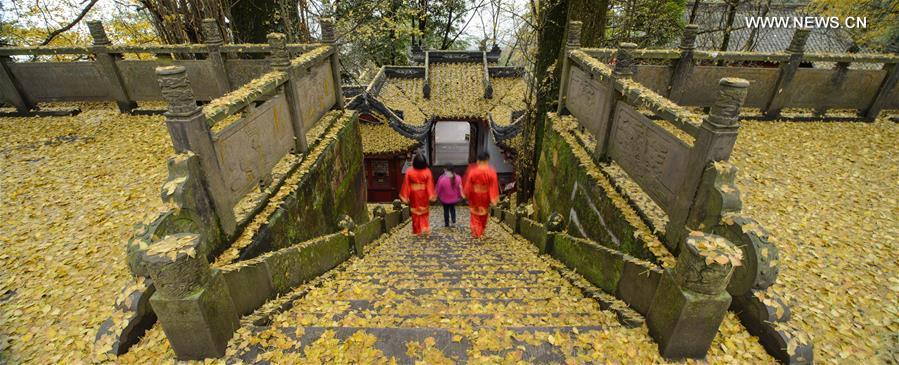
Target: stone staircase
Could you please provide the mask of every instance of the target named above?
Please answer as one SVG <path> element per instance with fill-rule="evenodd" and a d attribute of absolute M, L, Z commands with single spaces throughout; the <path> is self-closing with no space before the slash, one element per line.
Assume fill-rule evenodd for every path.
<path fill-rule="evenodd" d="M 646 338 L 645 328 L 627 328 L 642 325 L 642 318 L 631 312 L 625 316 L 630 322 L 621 320 L 622 314 L 606 309 L 610 304 L 587 292 L 600 290 L 585 287 L 583 278 L 566 270 L 556 261 L 540 257 L 534 247 L 512 236 L 494 221 L 481 242 L 470 239 L 467 227 L 443 228 L 441 216 L 433 211 L 431 239 L 413 237 L 407 224 L 370 246 L 365 258 L 350 260 L 319 280 L 288 295 L 245 320 L 229 347 L 228 356 L 233 362 L 298 361 L 312 362 L 411 363 L 418 361 L 433 363 L 516 361 L 556 364 L 573 358 L 585 362 L 603 358 L 596 338 L 610 337 L 610 331 L 625 332 L 622 338 Z M 646 339 L 650 352 L 657 352 L 653 345 Z M 467 213 L 459 219 L 467 223 Z"/>

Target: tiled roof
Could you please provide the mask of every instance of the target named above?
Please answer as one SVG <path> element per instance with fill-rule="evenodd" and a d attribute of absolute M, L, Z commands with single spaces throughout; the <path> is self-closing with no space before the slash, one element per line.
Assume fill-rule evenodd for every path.
<path fill-rule="evenodd" d="M 699 33 L 696 44 L 698 49 L 718 50 L 722 42 L 724 34 L 723 30 L 728 6 L 722 2 L 705 2 L 700 4 L 695 22 L 699 27 Z M 846 31 L 835 29 L 815 28 L 812 29 L 805 48 L 806 52 L 816 52 L 839 53 L 845 52 L 852 43 Z M 755 37 L 754 46 L 750 50 L 756 52 L 777 52 L 784 51 L 789 45 L 795 29 L 789 28 L 759 28 Z M 750 37 L 751 29 L 747 28 L 745 18 L 749 17 L 760 16 L 760 6 L 747 3 L 738 7 L 728 47 L 728 51 L 744 51 Z M 772 4 L 766 17 L 784 17 L 815 16 L 804 12 L 804 5 L 798 4 Z M 689 18 L 689 4 L 684 18 Z M 677 47 L 678 39 L 670 46 Z M 717 30 L 709 32 L 712 28 Z"/>

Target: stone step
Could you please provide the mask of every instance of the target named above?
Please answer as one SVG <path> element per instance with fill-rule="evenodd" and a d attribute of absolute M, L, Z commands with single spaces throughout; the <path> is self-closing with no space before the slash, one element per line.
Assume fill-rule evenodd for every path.
<path fill-rule="evenodd" d="M 447 329 L 433 328 L 360 327 L 305 327 L 298 331 L 296 327 L 284 327 L 279 329 L 285 339 L 293 342 L 292 346 L 282 349 L 283 352 L 301 355 L 306 348 L 312 347 L 327 333 L 329 338 L 337 339 L 342 343 L 358 332 L 375 337 L 373 347 L 388 358 L 394 358 L 399 364 L 410 364 L 422 360 L 420 351 L 415 351 L 414 348 L 432 348 L 438 350 L 446 357 L 455 362 L 465 363 L 469 361 L 469 352 L 477 338 L 470 338 Z M 518 338 L 523 337 L 547 338 L 551 335 L 570 334 L 603 329 L 599 326 L 533 326 L 531 327 L 504 327 L 503 331 L 511 332 L 510 340 L 513 346 L 505 346 L 507 349 L 496 352 L 484 351 L 484 355 L 502 355 L 512 351 L 521 351 L 521 360 L 530 363 L 559 363 L 565 360 L 566 355 L 563 350 L 547 341 L 537 341 L 534 345 Z M 257 362 L 259 355 L 269 349 L 258 344 L 243 349 L 236 356 L 241 360 L 248 363 Z M 336 356 L 353 356 L 340 348 L 334 348 Z M 496 336 L 488 328 L 479 328 L 488 336 Z M 346 350 L 359 349 L 351 347 Z"/>
<path fill-rule="evenodd" d="M 322 307 L 333 313 L 353 311 L 374 311 L 380 314 L 403 315 L 416 314 L 429 314 L 438 313 L 447 315 L 462 314 L 487 314 L 492 313 L 544 311 L 548 313 L 564 313 L 584 310 L 596 305 L 591 299 L 572 297 L 522 298 L 492 298 L 488 299 L 470 298 L 451 299 L 395 297 L 388 299 L 349 298 L 345 299 L 319 298 L 307 298 L 303 304 L 297 304 L 293 307 L 295 312 L 320 312 Z"/>
<path fill-rule="evenodd" d="M 513 277 L 539 275 L 546 273 L 544 270 L 477 270 L 473 271 L 457 270 L 397 270 L 393 271 L 376 272 L 368 271 L 363 271 L 349 272 L 350 276 L 364 278 L 389 278 L 393 279 L 402 278 L 457 278 L 469 276 L 474 277 L 489 275 L 492 277 Z"/>
<path fill-rule="evenodd" d="M 437 287 L 478 287 L 489 288 L 497 285 L 506 286 L 533 285 L 534 283 L 553 282 L 553 279 L 542 276 L 530 276 L 525 275 L 514 277 L 499 277 L 501 276 L 478 278 L 431 278 L 424 280 L 417 278 L 399 278 L 395 279 L 387 278 L 338 278 L 334 280 L 334 284 L 346 286 L 357 285 L 361 287 L 374 286 L 392 286 L 398 288 Z"/>
<path fill-rule="evenodd" d="M 457 287 L 435 288 L 428 287 L 410 288 L 401 288 L 381 287 L 375 288 L 373 295 L 379 297 L 383 296 L 389 291 L 396 295 L 403 296 L 427 297 L 435 295 L 450 298 L 480 298 L 487 299 L 495 297 L 500 297 L 512 294 L 518 297 L 527 297 L 536 294 L 554 293 L 557 294 L 565 293 L 577 295 L 578 291 L 572 288 L 565 288 L 558 286 L 519 286 L 515 287 L 496 287 L 492 288 L 464 287 Z M 323 288 L 328 294 L 336 299 L 341 295 L 353 293 L 353 287 L 335 287 L 333 288 Z"/>

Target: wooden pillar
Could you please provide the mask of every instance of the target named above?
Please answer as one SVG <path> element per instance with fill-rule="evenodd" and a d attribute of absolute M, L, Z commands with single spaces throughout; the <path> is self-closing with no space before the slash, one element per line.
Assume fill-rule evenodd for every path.
<path fill-rule="evenodd" d="M 215 77 L 219 91 L 218 95 L 223 95 L 229 92 L 231 88 L 223 53 L 221 51 L 221 47 L 223 43 L 223 39 L 221 31 L 215 19 L 205 18 L 203 21 L 203 32 L 208 51 L 207 61 L 212 72 Z"/>
<path fill-rule="evenodd" d="M 343 110 L 345 102 L 342 92 L 342 86 L 339 59 L 339 53 L 334 26 L 333 18 L 328 16 L 320 18 L 321 30 L 321 36 L 324 43 L 330 44 L 333 49 L 333 52 L 330 58 L 336 101 L 336 107 Z"/>
<path fill-rule="evenodd" d="M 851 62 L 837 62 L 834 68 L 835 72 L 829 81 L 828 88 L 828 93 L 833 93 L 840 89 L 846 78 Z M 823 105 L 814 109 L 814 115 L 817 117 L 822 117 L 826 114 L 828 107 Z M 849 50 L 848 48 L 847 53 L 857 53 L 860 49 L 854 45 Z"/>
<path fill-rule="evenodd" d="M 429 52 L 424 50 L 424 77 L 422 91 L 424 98 L 429 99 L 431 91 L 430 83 L 429 60 Z"/>
<path fill-rule="evenodd" d="M 26 113 L 36 108 L 36 104 L 29 100 L 25 94 L 21 90 L 21 86 L 15 78 L 9 68 L 8 64 L 12 62 L 11 58 L 8 56 L 0 56 L 0 92 L 2 92 L 4 99 L 15 107 L 18 113 Z"/>
<path fill-rule="evenodd" d="M 779 116 L 781 110 L 787 102 L 786 97 L 789 96 L 786 92 L 790 85 L 801 63 L 804 54 L 804 50 L 806 42 L 811 30 L 802 28 L 795 31 L 790 44 L 787 49 L 790 56 L 789 60 L 785 63 L 781 64 L 779 77 L 775 85 L 774 91 L 764 110 L 765 118 L 775 118 Z"/>
<path fill-rule="evenodd" d="M 87 23 L 91 35 L 93 39 L 93 43 L 91 50 L 95 57 L 96 61 L 97 69 L 106 81 L 109 95 L 117 104 L 121 113 L 128 113 L 133 109 L 137 107 L 136 103 L 130 99 L 121 76 L 117 67 L 116 61 L 121 59 L 121 55 L 117 54 L 111 54 L 108 49 L 111 44 L 108 38 L 103 25 L 101 21 L 90 21 Z"/>
<path fill-rule="evenodd" d="M 308 149 L 308 145 L 306 139 L 306 133 L 301 111 L 300 104 L 296 89 L 297 85 L 297 77 L 294 71 L 290 66 L 289 54 L 286 45 L 286 36 L 281 33 L 269 33 L 267 38 L 271 51 L 270 58 L 271 62 L 271 66 L 274 70 L 285 72 L 289 79 L 282 85 L 285 97 L 288 107 L 288 116 L 294 132 L 294 153 L 305 153 Z"/>
<path fill-rule="evenodd" d="M 568 54 L 569 50 L 574 50 L 580 48 L 580 38 L 582 26 L 582 22 L 578 21 L 569 21 L 568 26 L 568 36 L 566 45 L 563 51 L 563 60 L 558 103 L 557 113 L 561 115 L 566 113 L 567 111 L 565 106 L 567 101 L 568 87 L 570 80 L 570 72 L 571 66 Z"/>
<path fill-rule="evenodd" d="M 675 62 L 673 71 L 668 86 L 668 99 L 676 103 L 680 103 L 682 99 L 686 84 L 693 70 L 693 62 L 696 36 L 698 31 L 698 25 L 694 24 L 689 24 L 685 26 L 682 40 L 679 47 L 681 52 L 679 59 Z"/>
<path fill-rule="evenodd" d="M 612 75 L 607 82 L 606 86 L 609 91 L 608 95 L 605 100 L 601 100 L 598 102 L 605 102 L 608 113 L 605 125 L 605 130 L 596 136 L 596 151 L 594 152 L 596 160 L 604 160 L 607 154 L 609 142 L 612 137 L 611 135 L 614 128 L 614 123 L 616 116 L 616 104 L 624 97 L 615 90 L 616 79 L 628 79 L 632 78 L 635 66 L 634 61 L 633 52 L 638 46 L 633 43 L 621 43 L 615 54 L 615 66 L 613 70 Z"/>
<path fill-rule="evenodd" d="M 167 66 L 155 68 L 163 99 L 169 104 L 165 114 L 167 127 L 176 153 L 180 153 L 188 150 L 199 156 L 203 174 L 204 184 L 217 217 L 226 235 L 230 236 L 235 232 L 236 224 L 233 208 L 234 202 L 230 196 L 230 190 L 226 187 L 216 153 L 211 134 L 201 107 L 198 106 L 183 66 Z"/>
<path fill-rule="evenodd" d="M 669 249 L 676 253 L 680 250 L 679 244 L 683 242 L 687 227 L 687 221 L 694 203 L 703 172 L 709 163 L 716 161 L 724 161 L 728 160 L 735 144 L 739 127 L 738 121 L 741 108 L 748 92 L 749 81 L 738 78 L 722 78 L 719 82 L 719 86 L 716 100 L 699 129 L 689 156 L 685 178 L 679 190 L 673 211 L 669 213 L 666 242 Z"/>

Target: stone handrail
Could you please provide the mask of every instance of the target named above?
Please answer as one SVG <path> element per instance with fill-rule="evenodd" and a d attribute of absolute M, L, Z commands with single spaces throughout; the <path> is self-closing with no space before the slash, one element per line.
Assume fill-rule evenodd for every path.
<path fill-rule="evenodd" d="M 756 62 L 781 62 L 789 60 L 789 53 L 783 52 L 762 52 L 728 51 L 694 50 L 694 59 L 703 60 L 716 60 L 735 62 L 751 61 Z M 803 54 L 802 61 L 811 62 L 843 62 L 866 63 L 894 63 L 899 62 L 899 56 L 885 53 L 812 53 Z M 681 57 L 684 51 L 676 49 L 638 49 L 633 52 L 635 59 L 644 60 L 673 60 Z M 617 49 L 609 48 L 581 48 L 580 50 L 591 57 L 604 60 L 612 59 Z"/>

